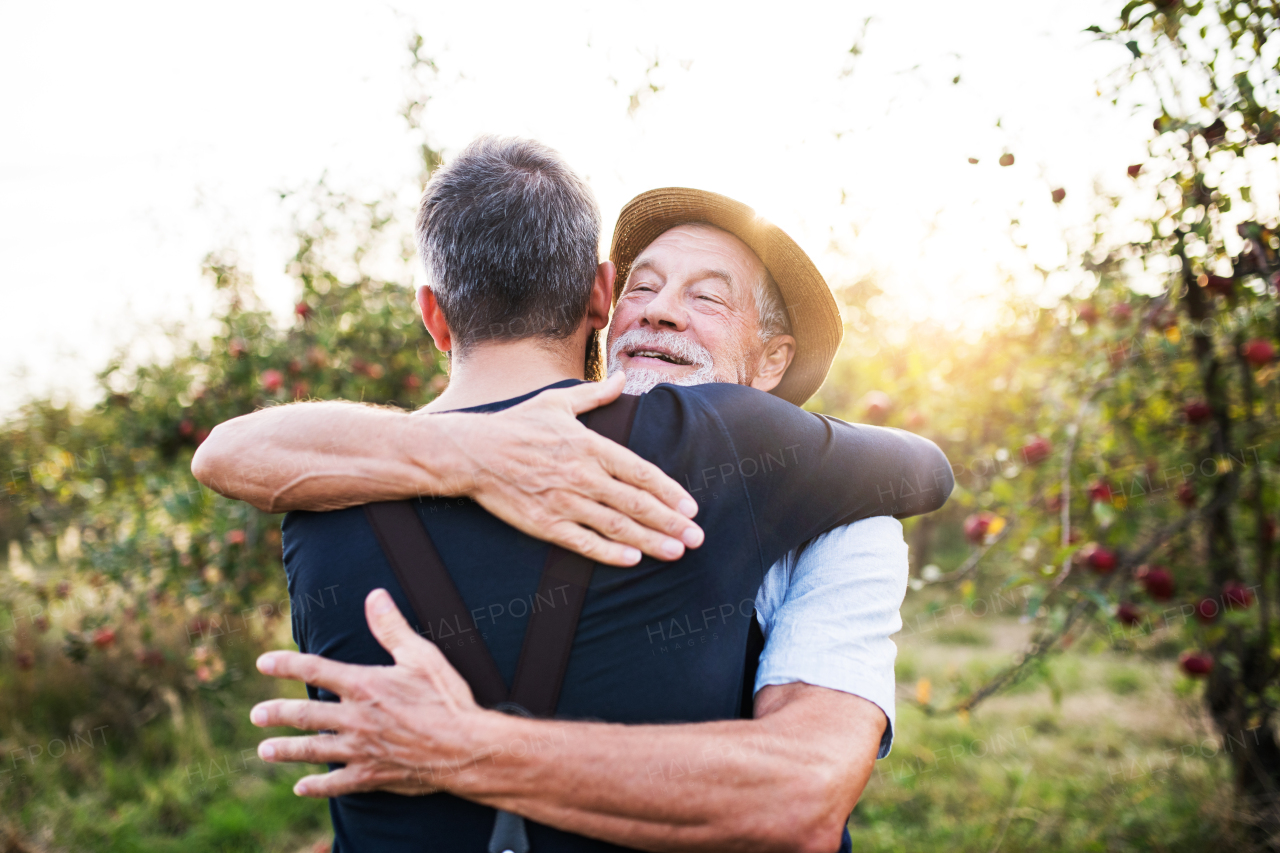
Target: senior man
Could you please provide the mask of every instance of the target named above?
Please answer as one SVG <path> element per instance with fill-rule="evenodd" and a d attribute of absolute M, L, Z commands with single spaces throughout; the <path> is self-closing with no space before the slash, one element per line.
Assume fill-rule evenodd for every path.
<path fill-rule="evenodd" d="M 892 642 L 905 576 L 905 550 L 896 521 L 873 518 L 820 537 L 798 558 L 794 551 L 770 570 L 756 600 L 767 635 L 752 720 L 678 725 L 632 726 L 526 720 L 483 712 L 432 646 L 414 635 L 383 592 L 370 595 L 367 615 L 374 634 L 398 661 L 395 667 L 369 671 L 308 657 L 267 656 L 263 671 L 307 680 L 342 695 L 344 713 L 310 704 L 269 703 L 255 711 L 255 723 L 337 728 L 337 738 L 267 741 L 264 758 L 343 761 L 347 768 L 300 784 L 300 792 L 321 796 L 377 788 L 409 794 L 442 790 L 573 832 L 643 849 L 836 849 L 845 818 L 864 786 L 876 751 L 887 748 L 892 710 Z M 837 317 L 816 271 L 789 239 L 726 198 L 686 191 L 644 195 L 625 210 L 615 240 L 615 256 L 629 272 L 610 336 L 610 356 L 636 391 L 661 383 L 693 385 L 716 380 L 751 385 L 803 401 L 820 383 L 840 335 Z M 368 472 L 391 470 L 404 439 L 383 445 L 368 431 L 396 432 L 386 412 L 297 406 L 252 416 L 207 442 L 195 466 L 202 478 L 228 484 L 226 466 L 245 463 L 256 470 L 288 470 L 290 466 L 252 464 L 307 443 L 326 443 L 326 508 L 342 504 L 345 483 L 352 502 L 402 494 L 379 494 Z M 477 394 L 472 377 L 495 372 L 473 353 L 454 362 L 454 383 L 431 408 L 438 411 L 493 400 L 494 384 Z M 739 465 L 704 467 L 685 483 L 707 506 L 744 484 L 727 481 L 751 476 Z M 676 639 L 681 623 L 660 618 L 645 625 L 650 654 L 672 654 L 707 638 Z M 904 483 L 913 494 L 934 493 L 913 509 L 937 507 L 951 486 L 945 463 Z M 449 349 L 451 324 L 429 290 L 423 294 L 424 318 L 441 348 Z M 596 276 L 594 316 L 606 312 L 613 268 L 605 263 Z M 245 491 L 275 495 L 298 490 L 296 481 L 269 482 L 269 477 Z M 902 488 L 897 476 L 876 483 L 877 498 Z M 788 528 L 799 521 L 794 512 L 779 511 L 776 521 Z M 649 716 L 663 717 L 662 698 L 649 701 Z M 860 568 L 868 590 L 848 586 Z M 781 288 L 793 310 L 789 318 L 776 292 Z M 811 468 L 814 490 L 830 489 Z M 496 746 L 526 743 L 521 755 Z M 766 528 L 772 519 L 760 512 L 753 524 Z M 782 530 L 756 532 L 775 543 Z M 645 251 L 629 255 L 628 236 Z M 759 407 L 762 421 L 771 418 L 771 406 Z"/>

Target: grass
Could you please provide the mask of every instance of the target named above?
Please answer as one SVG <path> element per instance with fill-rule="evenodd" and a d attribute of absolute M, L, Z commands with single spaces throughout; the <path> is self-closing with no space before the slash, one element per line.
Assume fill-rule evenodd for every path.
<path fill-rule="evenodd" d="M 292 851 L 306 848 L 329 833 L 326 804 L 293 796 L 292 785 L 308 769 L 267 765 L 257 759 L 253 749 L 262 734 L 246 722 L 251 699 L 211 708 L 190 708 L 181 726 L 170 717 L 152 724 L 143 738 L 125 751 L 107 737 L 90 748 L 82 740 L 77 761 L 39 756 L 33 761 L 19 760 L 16 777 L 0 788 L 7 827 L 0 823 L 0 849 L 127 851 L 174 851 Z M 211 726 L 208 716 L 231 725 Z"/>
<path fill-rule="evenodd" d="M 293 796 L 292 784 L 314 767 L 266 765 L 256 758 L 256 746 L 264 734 L 247 720 L 251 705 L 277 694 L 304 696 L 302 685 L 275 682 L 257 674 L 252 662 L 261 648 L 287 645 L 288 624 L 276 624 L 266 635 L 221 643 L 213 654 L 223 675 L 202 684 L 181 665 L 195 649 L 180 620 L 152 638 L 167 653 L 164 664 L 142 667 L 121 641 L 76 663 L 61 654 L 51 631 L 33 669 L 19 672 L 11 657 L 0 657 L 0 851 L 85 851 L 227 853 L 238 851 L 306 851 L 330 835 L 326 803 Z M 21 644 L 32 646 L 33 636 L 20 636 Z M 121 626 L 122 637 L 133 629 Z"/>
<path fill-rule="evenodd" d="M 1232 825 L 1229 766 L 1200 707 L 1200 684 L 1179 676 L 1171 652 L 1121 656 L 1086 638 L 1017 687 L 984 703 L 968 718 L 929 716 L 908 700 L 925 683 L 935 705 L 981 681 L 1025 642 L 1027 627 L 1006 615 L 934 620 L 898 637 L 900 698 L 896 745 L 876 770 L 849 824 L 859 851 L 1191 851 L 1245 848 Z M 119 649 L 76 664 L 50 651 L 33 671 L 19 672 L 0 658 L 0 851 L 178 851 L 200 853 L 265 850 L 293 853 L 325 848 L 330 833 L 326 804 L 293 796 L 292 783 L 312 768 L 263 765 L 253 752 L 263 733 L 246 720 L 251 704 L 280 692 L 300 696 L 302 687 L 261 678 L 251 667 L 258 648 L 288 646 L 287 624 L 280 623 L 272 636 L 220 647 L 217 655 L 227 675 L 199 688 L 187 677 L 129 668 L 129 657 Z"/>
<path fill-rule="evenodd" d="M 849 823 L 855 851 L 891 851 L 1198 851 L 1247 847 L 1230 823 L 1230 769 L 1202 709 L 1198 685 L 1181 676 L 1170 659 L 1117 655 L 1094 644 L 1054 657 L 1040 674 L 979 706 L 969 718 L 928 715 L 913 704 L 899 699 L 896 742 L 889 757 L 880 761 Z M 899 682 L 905 694 L 922 678 L 937 692 L 961 688 L 1005 662 L 1025 637 L 1026 629 L 1011 618 L 968 618 L 946 628 L 900 638 Z M 988 637 L 986 645 L 956 639 L 969 636 Z"/>

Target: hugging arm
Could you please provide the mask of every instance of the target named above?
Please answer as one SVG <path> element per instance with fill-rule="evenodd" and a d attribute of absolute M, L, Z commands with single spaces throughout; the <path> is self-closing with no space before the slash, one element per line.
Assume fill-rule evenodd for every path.
<path fill-rule="evenodd" d="M 849 423 L 805 411 L 778 398 L 746 387 L 720 384 L 680 390 L 657 389 L 645 397 L 642 406 L 655 408 L 646 416 L 683 421 L 685 455 L 665 467 L 689 472 L 683 484 L 698 501 L 715 500 L 723 490 L 746 488 L 765 565 L 816 536 L 841 525 L 876 516 L 904 517 L 931 512 L 945 504 L 955 481 L 948 460 L 934 442 L 903 430 Z M 719 436 L 704 428 L 706 418 L 715 421 Z"/>
<path fill-rule="evenodd" d="M 845 822 L 869 777 L 886 720 L 880 709 L 862 698 L 801 683 L 764 688 L 756 697 L 755 719 L 675 725 L 634 726 L 521 718 L 478 708 L 465 683 L 434 645 L 412 631 L 384 590 L 371 593 L 365 608 L 372 632 L 397 662 L 391 667 L 356 666 L 290 652 L 271 652 L 258 661 L 263 672 L 322 686 L 341 696 L 341 703 L 273 699 L 254 708 L 254 724 L 338 731 L 335 735 L 277 738 L 265 741 L 258 750 L 265 761 L 343 762 L 341 770 L 300 780 L 296 792 L 321 797 L 379 789 L 405 794 L 447 792 L 572 832 L 650 851 L 835 851 Z"/>
<path fill-rule="evenodd" d="M 575 415 L 612 401 L 622 391 L 622 375 L 603 382 L 548 391 L 503 412 L 422 414 L 345 402 L 302 403 L 268 408 L 218 425 L 194 454 L 192 472 L 201 483 L 225 496 L 247 502 L 266 512 L 334 510 L 372 502 L 447 495 L 471 497 L 498 518 L 522 531 L 611 565 L 632 565 L 640 559 L 640 550 L 658 559 L 670 560 L 702 542 L 702 532 L 690 519 L 697 507 L 687 493 L 655 466 L 580 424 Z"/>

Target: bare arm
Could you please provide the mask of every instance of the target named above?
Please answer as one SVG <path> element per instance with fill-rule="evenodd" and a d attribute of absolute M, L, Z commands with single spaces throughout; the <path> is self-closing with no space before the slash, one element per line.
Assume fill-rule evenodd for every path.
<path fill-rule="evenodd" d="M 218 425 L 194 454 L 192 472 L 201 483 L 225 496 L 247 502 L 264 511 L 331 510 L 372 502 L 440 495 L 471 496 L 493 515 L 522 531 L 611 565 L 632 565 L 640 560 L 640 550 L 658 559 L 673 560 L 703 541 L 703 533 L 690 519 L 698 504 L 673 480 L 634 453 L 582 426 L 575 415 L 612 401 L 621 391 L 624 377 L 620 375 L 604 382 L 545 392 L 518 406 L 493 414 L 447 413 L 426 415 L 345 402 L 302 403 L 265 409 Z"/>
<path fill-rule="evenodd" d="M 522 719 L 478 708 L 467 686 L 434 646 L 413 632 L 384 591 L 374 591 L 366 604 L 371 630 L 397 661 L 393 667 L 361 667 L 290 652 L 268 653 L 258 663 L 264 673 L 324 686 L 343 697 L 339 704 L 276 699 L 254 708 L 254 724 L 337 730 L 337 735 L 270 739 L 259 747 L 265 761 L 345 762 L 345 768 L 299 781 L 296 792 L 324 797 L 380 788 L 410 795 L 442 790 L 572 832 L 650 851 L 809 851 L 829 853 L 838 847 L 843 825 L 869 779 L 886 719 L 879 707 L 858 697 L 804 684 L 767 687 L 756 698 L 756 719 L 679 725 L 641 726 Z"/>

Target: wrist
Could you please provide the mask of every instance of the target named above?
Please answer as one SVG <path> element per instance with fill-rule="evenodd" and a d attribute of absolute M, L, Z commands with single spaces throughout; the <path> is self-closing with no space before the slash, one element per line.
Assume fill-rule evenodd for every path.
<path fill-rule="evenodd" d="M 404 452 L 421 474 L 417 491 L 421 496 L 472 497 L 476 489 L 475 459 L 468 451 L 481 425 L 478 421 L 482 416 L 465 413 L 440 413 L 428 415 L 415 414 L 410 416 L 409 428 L 404 435 Z"/>
<path fill-rule="evenodd" d="M 530 746 L 535 740 L 528 728 L 530 720 L 490 710 L 480 710 L 470 715 L 457 745 L 453 763 L 454 773 L 441 781 L 441 787 L 453 794 L 476 800 L 513 794 L 516 787 L 517 773 L 532 751 Z"/>

